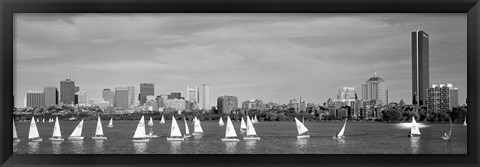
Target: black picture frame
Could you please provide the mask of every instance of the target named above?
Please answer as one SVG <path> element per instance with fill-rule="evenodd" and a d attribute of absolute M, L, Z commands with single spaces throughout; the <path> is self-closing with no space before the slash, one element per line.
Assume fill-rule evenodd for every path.
<path fill-rule="evenodd" d="M 478 111 L 479 97 L 479 77 L 480 19 L 480 5 L 479 0 L 342 0 L 233 0 L 227 1 L 211 0 L 98 0 L 4 0 L 0 1 L 1 21 L 0 35 L 1 43 L 0 50 L 1 54 L 0 95 L 0 130 L 0 161 L 3 166 L 77 166 L 81 165 L 94 166 L 241 166 L 247 165 L 252 166 L 387 166 L 479 166 L 479 116 Z M 88 155 L 26 155 L 12 154 L 12 134 L 13 84 L 13 33 L 14 29 L 13 18 L 14 13 L 198 13 L 204 13 L 361 13 L 468 13 L 468 49 L 467 53 L 468 99 L 469 110 L 468 115 L 468 154 L 450 155 L 399 155 L 379 154 L 357 155 L 251 155 Z"/>

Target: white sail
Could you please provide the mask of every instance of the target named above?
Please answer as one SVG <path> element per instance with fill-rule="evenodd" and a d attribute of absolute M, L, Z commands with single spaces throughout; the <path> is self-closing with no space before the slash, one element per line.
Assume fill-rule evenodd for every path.
<path fill-rule="evenodd" d="M 145 130 L 144 116 L 142 116 L 139 122 L 139 124 L 138 124 L 134 135 L 133 138 L 142 138 L 146 137 Z"/>
<path fill-rule="evenodd" d="M 77 126 L 70 136 L 72 137 L 75 136 L 81 136 L 83 127 L 84 120 L 82 118 L 82 120 Z"/>
<path fill-rule="evenodd" d="M 17 134 L 14 120 L 13 121 L 13 139 L 17 139 L 18 138 Z"/>
<path fill-rule="evenodd" d="M 103 136 L 104 134 L 103 135 L 103 130 L 100 117 L 98 116 L 97 124 L 96 129 L 95 136 L 101 136 L 99 135 Z"/>
<path fill-rule="evenodd" d="M 465 120 L 463 124 L 463 125 L 467 125 L 466 118 L 465 119 Z"/>
<path fill-rule="evenodd" d="M 171 129 L 170 137 L 181 137 L 182 135 L 180 129 L 174 116 L 172 116 L 172 120 Z"/>
<path fill-rule="evenodd" d="M 304 123 L 301 123 L 296 117 L 295 120 L 298 132 L 299 135 L 304 133 L 309 131 L 308 130 L 303 124 Z"/>
<path fill-rule="evenodd" d="M 194 120 L 195 118 L 194 123 L 194 133 L 202 133 L 204 132 L 202 126 L 201 127 L 201 123 L 195 116 Z"/>
<path fill-rule="evenodd" d="M 30 126 L 28 139 L 37 138 L 39 137 L 39 135 L 37 127 L 35 121 L 35 119 L 36 118 L 32 117 Z"/>
<path fill-rule="evenodd" d="M 39 118 L 37 118 L 37 122 L 40 122 Z"/>
<path fill-rule="evenodd" d="M 338 134 L 337 133 L 337 137 L 341 137 L 344 136 L 345 129 L 346 125 L 346 119 L 345 122 L 342 128 Z"/>
<path fill-rule="evenodd" d="M 414 117 L 412 117 L 411 130 L 411 134 L 414 135 L 412 134 L 420 135 L 420 131 L 418 126 L 416 122 Z"/>
<path fill-rule="evenodd" d="M 234 127 L 232 122 L 229 117 L 228 115 L 227 120 L 226 135 L 225 134 L 226 139 L 228 137 L 237 137 L 237 135 Z"/>
<path fill-rule="evenodd" d="M 52 138 L 55 137 L 62 137 L 61 132 L 60 126 L 59 124 L 58 117 L 56 117 L 56 119 L 53 132 L 52 137 Z"/>
<path fill-rule="evenodd" d="M 111 119 L 108 126 L 106 127 L 113 127 L 113 118 L 111 118 Z"/>
<path fill-rule="evenodd" d="M 243 117 L 242 116 L 240 129 L 247 129 L 246 124 Z"/>
<path fill-rule="evenodd" d="M 164 124 L 165 122 L 164 116 L 162 114 L 162 117 L 160 121 L 160 124 Z"/>
<path fill-rule="evenodd" d="M 254 122 L 257 123 L 258 123 L 257 116 L 255 114 L 254 118 Z"/>
<path fill-rule="evenodd" d="M 153 126 L 153 124 L 154 126 L 153 121 L 151 116 L 150 119 L 148 123 L 148 126 Z"/>
<path fill-rule="evenodd" d="M 219 126 L 224 126 L 223 117 L 221 117 L 219 121 Z"/>
<path fill-rule="evenodd" d="M 252 122 L 247 115 L 247 129 L 246 136 L 253 136 L 257 135 Z"/>
<path fill-rule="evenodd" d="M 184 117 L 185 128 L 185 132 L 186 130 L 185 134 L 188 135 L 190 134 L 189 128 L 187 122 L 185 118 Z"/>
<path fill-rule="evenodd" d="M 45 121 L 44 117 L 42 120 L 43 124 Z"/>

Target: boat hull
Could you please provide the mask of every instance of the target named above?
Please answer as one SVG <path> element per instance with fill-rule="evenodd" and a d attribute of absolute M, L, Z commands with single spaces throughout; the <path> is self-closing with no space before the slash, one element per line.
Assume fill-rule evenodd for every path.
<path fill-rule="evenodd" d="M 29 142 L 40 142 L 44 140 L 41 138 L 34 138 L 29 140 L 31 141 Z"/>
<path fill-rule="evenodd" d="M 203 135 L 203 132 L 194 132 L 192 135 L 196 136 L 199 135 Z"/>
<path fill-rule="evenodd" d="M 79 141 L 84 139 L 84 137 L 82 136 L 72 136 L 67 139 L 70 141 Z"/>
<path fill-rule="evenodd" d="M 132 142 L 137 143 L 144 143 L 149 141 L 151 139 L 132 139 Z"/>
<path fill-rule="evenodd" d="M 189 134 L 185 134 L 184 137 L 185 138 L 189 138 L 193 136 Z"/>
<path fill-rule="evenodd" d="M 107 137 L 103 136 L 93 136 L 92 139 L 95 140 L 107 140 Z"/>
<path fill-rule="evenodd" d="M 113 128 L 113 124 L 112 126 L 108 125 L 110 126 L 106 126 L 109 128 Z"/>
<path fill-rule="evenodd" d="M 408 137 L 420 137 L 422 135 L 418 134 L 408 134 Z"/>
<path fill-rule="evenodd" d="M 239 139 L 233 138 L 222 138 L 222 140 L 221 138 L 222 142 L 239 142 Z"/>
<path fill-rule="evenodd" d="M 339 136 L 341 137 L 335 136 L 333 136 L 333 139 L 336 140 L 341 140 L 345 138 L 344 136 Z"/>
<path fill-rule="evenodd" d="M 18 139 L 13 139 L 13 143 L 19 143 L 20 141 L 20 139 L 16 138 Z"/>
<path fill-rule="evenodd" d="M 146 138 L 158 138 L 158 136 L 156 135 L 146 135 Z"/>
<path fill-rule="evenodd" d="M 50 141 L 63 141 L 66 139 L 62 138 L 57 138 L 53 137 L 55 138 L 49 138 Z"/>
<path fill-rule="evenodd" d="M 297 136 L 297 139 L 309 139 L 310 137 L 310 135 L 301 135 Z"/>
<path fill-rule="evenodd" d="M 244 133 L 248 130 L 246 129 L 240 129 L 241 134 L 242 133 Z"/>
<path fill-rule="evenodd" d="M 170 137 L 165 138 L 168 140 L 166 141 L 184 141 L 184 138 L 183 137 L 179 138 L 175 138 L 174 136 L 174 138 Z"/>
<path fill-rule="evenodd" d="M 260 137 L 255 137 L 249 136 L 251 137 L 244 137 L 244 140 L 260 140 Z"/>

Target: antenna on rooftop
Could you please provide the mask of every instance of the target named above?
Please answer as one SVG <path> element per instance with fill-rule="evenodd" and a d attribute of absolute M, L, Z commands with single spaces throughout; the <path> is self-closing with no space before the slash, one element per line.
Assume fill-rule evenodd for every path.
<path fill-rule="evenodd" d="M 376 62 L 375 64 L 374 77 L 376 77 Z"/>

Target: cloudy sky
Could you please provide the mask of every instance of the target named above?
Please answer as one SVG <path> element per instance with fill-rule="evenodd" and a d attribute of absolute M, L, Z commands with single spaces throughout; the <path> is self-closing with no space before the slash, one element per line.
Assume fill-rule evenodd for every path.
<path fill-rule="evenodd" d="M 102 89 L 134 85 L 138 94 L 140 82 L 155 82 L 155 95 L 173 92 L 180 92 L 185 96 L 187 86 L 199 86 L 203 83 L 210 83 L 211 105 L 215 106 L 217 97 L 224 95 L 233 95 L 238 97 L 240 101 L 257 98 L 267 102 L 287 103 L 291 99 L 302 97 L 308 102 L 317 104 L 325 102 L 329 98 L 334 99 L 342 86 L 355 87 L 357 94 L 361 94 L 360 85 L 373 76 L 376 63 L 377 75 L 383 78 L 388 85 L 390 102 L 402 99 L 411 104 L 411 32 L 420 27 L 430 35 L 430 83 L 452 83 L 459 88 L 459 103 L 464 104 L 467 93 L 467 14 L 40 14 L 15 14 L 15 64 L 14 68 L 15 106 L 23 106 L 23 97 L 27 90 L 43 90 L 44 86 L 59 86 L 59 82 L 69 76 L 81 90 L 86 91 L 88 99 L 100 99 Z"/>

